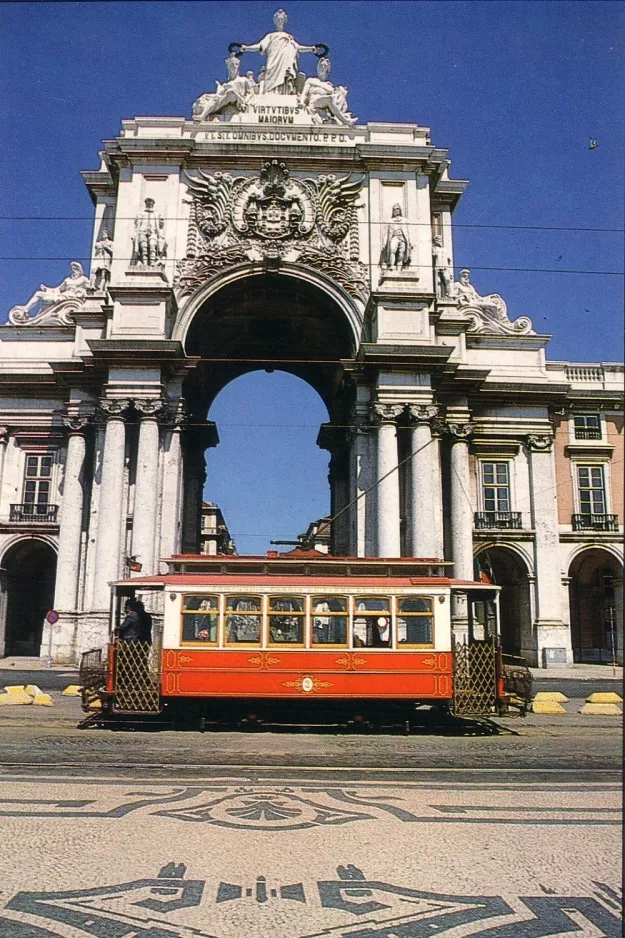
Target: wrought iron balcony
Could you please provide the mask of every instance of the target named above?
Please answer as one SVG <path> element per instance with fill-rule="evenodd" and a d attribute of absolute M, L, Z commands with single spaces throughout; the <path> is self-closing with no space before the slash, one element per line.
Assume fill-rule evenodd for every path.
<path fill-rule="evenodd" d="M 9 522 L 43 523 L 56 523 L 59 505 L 45 503 L 41 504 L 33 503 L 23 503 L 19 504 L 11 504 L 10 509 Z"/>
<path fill-rule="evenodd" d="M 614 514 L 599 513 L 601 514 L 580 513 L 572 515 L 572 526 L 574 531 L 597 531 L 618 532 L 618 516 Z"/>
<path fill-rule="evenodd" d="M 597 427 L 575 427 L 574 434 L 576 440 L 602 440 L 602 435 L 601 428 Z"/>
<path fill-rule="evenodd" d="M 474 516 L 474 525 L 477 530 L 488 529 L 522 529 L 522 512 L 490 511 L 484 512 L 476 512 Z"/>

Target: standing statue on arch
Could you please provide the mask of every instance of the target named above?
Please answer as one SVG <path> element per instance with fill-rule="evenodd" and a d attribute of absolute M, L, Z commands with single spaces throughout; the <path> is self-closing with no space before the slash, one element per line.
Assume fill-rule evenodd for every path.
<path fill-rule="evenodd" d="M 240 52 L 259 52 L 266 57 L 266 62 L 261 74 L 261 83 L 260 93 L 295 94 L 298 71 L 298 55 L 305 52 L 316 53 L 320 47 L 316 45 L 300 45 L 291 34 L 285 31 L 287 20 L 287 14 L 283 9 L 279 9 L 273 16 L 275 31 L 266 34 L 259 42 L 250 45 L 240 44 Z"/>

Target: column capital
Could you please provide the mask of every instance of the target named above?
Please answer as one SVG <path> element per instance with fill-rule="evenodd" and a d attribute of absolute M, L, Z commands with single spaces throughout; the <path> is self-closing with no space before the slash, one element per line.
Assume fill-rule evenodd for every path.
<path fill-rule="evenodd" d="M 463 441 L 468 442 L 469 437 L 472 435 L 474 429 L 472 424 L 461 422 L 448 422 L 446 426 L 448 434 L 452 437 L 453 442 Z"/>
<path fill-rule="evenodd" d="M 69 435 L 82 434 L 86 427 L 90 425 L 92 421 L 91 415 L 77 414 L 68 414 L 62 418 L 62 423 L 67 430 Z"/>
<path fill-rule="evenodd" d="M 130 407 L 130 401 L 122 399 L 121 400 L 109 399 L 104 398 L 99 401 L 98 409 L 96 413 L 96 419 L 106 422 L 111 419 L 115 419 L 124 420 L 124 412 Z"/>
<path fill-rule="evenodd" d="M 133 399 L 132 403 L 135 410 L 140 413 L 142 420 L 149 419 L 158 420 L 165 415 L 166 411 L 164 402 L 159 398 L 146 398 L 142 399 Z"/>
<path fill-rule="evenodd" d="M 552 436 L 546 434 L 544 435 L 528 435 L 526 439 L 527 447 L 530 452 L 551 452 L 554 440 Z"/>
<path fill-rule="evenodd" d="M 440 409 L 435 405 L 413 404 L 409 404 L 406 408 L 406 413 L 410 424 L 431 423 L 438 414 Z"/>
<path fill-rule="evenodd" d="M 8 443 L 9 435 L 9 428 L 5 426 L 0 426 L 0 445 L 5 445 Z"/>
<path fill-rule="evenodd" d="M 404 410 L 405 405 L 396 403 L 387 403 L 378 401 L 373 404 L 371 410 L 371 419 L 376 423 L 395 423 Z"/>
<path fill-rule="evenodd" d="M 188 414 L 185 402 L 182 399 L 177 402 L 168 406 L 166 416 L 163 422 L 170 429 L 176 431 L 180 431 L 184 429 L 188 422 Z"/>

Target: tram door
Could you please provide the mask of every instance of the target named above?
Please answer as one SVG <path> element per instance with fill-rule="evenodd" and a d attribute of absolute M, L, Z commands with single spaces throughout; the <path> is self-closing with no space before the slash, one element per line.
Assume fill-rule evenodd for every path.
<path fill-rule="evenodd" d="M 119 712 L 146 713 L 160 713 L 160 675 L 161 643 L 158 631 L 154 635 L 152 644 L 142 641 L 126 642 L 118 638 L 115 642 L 115 659 L 114 678 L 115 710 Z M 126 595 L 119 595 L 114 598 L 113 620 L 116 625 L 122 623 L 125 613 L 125 604 L 130 597 Z"/>
<path fill-rule="evenodd" d="M 497 688 L 499 648 L 498 609 L 496 597 L 487 594 L 474 598 L 468 594 L 468 634 L 459 638 L 454 634 L 452 644 L 454 661 L 452 709 L 456 716 L 475 716 L 488 714 L 495 708 L 497 701 Z"/>

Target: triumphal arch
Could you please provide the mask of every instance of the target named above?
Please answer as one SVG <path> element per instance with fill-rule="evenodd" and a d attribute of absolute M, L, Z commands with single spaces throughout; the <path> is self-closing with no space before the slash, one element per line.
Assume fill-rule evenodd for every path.
<path fill-rule="evenodd" d="M 7 557 L 20 532 L 58 551 L 53 603 L 61 619 L 42 639 L 59 662 L 105 640 L 110 582 L 124 574 L 127 557 L 137 558 L 146 574 L 158 569 L 160 556 L 197 551 L 206 450 L 220 441 L 209 411 L 216 394 L 237 376 L 260 368 L 281 369 L 308 381 L 323 398 L 331 419 L 320 428 L 318 443 L 329 452 L 333 552 L 337 555 L 446 558 L 459 578 L 474 579 L 474 556 L 487 543 L 495 552 L 508 549 L 521 598 L 512 611 L 513 648 L 538 661 L 546 647 L 572 657 L 564 558 L 557 503 L 553 412 L 575 397 L 574 381 L 563 363 L 546 365 L 546 337 L 535 333 L 526 315 L 511 316 L 501 296 L 477 291 L 467 270 L 454 274 L 452 213 L 467 184 L 451 177 L 448 152 L 433 143 L 427 126 L 360 121 L 350 110 L 348 88 L 334 83 L 329 46 L 300 44 L 287 30 L 286 13 L 277 11 L 270 31 L 257 42 L 230 44 L 217 88 L 189 103 L 189 117 L 139 117 L 123 121 L 118 137 L 104 142 L 99 169 L 82 173 L 95 207 L 90 276 L 75 262 L 59 286 L 42 286 L 24 303 L 11 308 L 3 346 L 24 389 L 20 415 L 6 404 L 1 452 L 6 479 L 31 471 L 37 486 L 13 497 L 17 514 L 3 544 Z M 60 518 L 38 510 L 54 498 L 61 506 Z M 46 465 L 51 473 L 47 500 L 41 496 Z M 615 386 L 598 401 L 609 412 Z M 491 290 L 490 274 L 482 274 L 479 289 Z M 456 626 L 462 628 L 463 608 L 456 609 Z"/>

